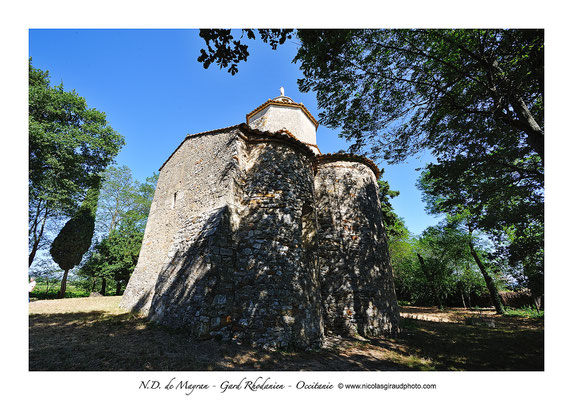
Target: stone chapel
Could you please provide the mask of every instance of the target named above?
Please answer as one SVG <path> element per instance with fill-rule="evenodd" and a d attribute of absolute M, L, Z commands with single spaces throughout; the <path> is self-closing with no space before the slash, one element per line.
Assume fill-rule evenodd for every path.
<path fill-rule="evenodd" d="M 317 122 L 304 105 L 285 96 L 281 87 L 281 95 L 262 104 L 246 115 L 246 122 L 239 125 L 188 135 L 162 166 L 150 212 L 139 259 L 120 304 L 122 308 L 142 313 L 153 321 L 172 327 L 188 329 L 195 338 L 212 338 L 263 347 L 303 349 L 321 347 L 325 334 L 360 335 L 367 337 L 394 336 L 399 332 L 399 316 L 377 183 L 380 172 L 372 160 L 348 153 L 321 154 L 316 142 Z"/>

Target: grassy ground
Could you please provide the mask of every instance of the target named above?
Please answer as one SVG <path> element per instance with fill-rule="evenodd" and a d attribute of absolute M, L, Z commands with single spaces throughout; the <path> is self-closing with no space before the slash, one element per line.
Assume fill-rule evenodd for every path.
<path fill-rule="evenodd" d="M 217 342 L 192 340 L 185 331 L 175 331 L 148 322 L 142 318 L 125 312 L 117 307 L 121 297 L 97 297 L 93 298 L 72 298 L 57 300 L 38 300 L 30 303 L 30 337 L 29 364 L 30 370 L 96 371 L 101 370 L 320 370 L 511 370 L 543 370 L 543 320 L 510 316 L 495 316 L 492 311 L 455 309 L 443 311 L 428 307 L 402 307 L 402 334 L 396 339 L 365 340 L 354 338 L 328 337 L 324 349 L 309 352 L 267 351 Z"/>
<path fill-rule="evenodd" d="M 30 298 L 36 300 L 51 300 L 59 298 L 60 284 L 59 282 L 53 283 L 47 289 L 45 281 L 39 281 L 36 286 L 35 290 L 30 294 Z M 67 285 L 65 294 L 65 298 L 89 297 L 90 293 L 86 288 L 71 280 Z M 107 295 L 113 296 L 115 293 L 115 286 L 108 285 L 106 292 Z M 99 292 L 99 284 L 97 289 Z"/>

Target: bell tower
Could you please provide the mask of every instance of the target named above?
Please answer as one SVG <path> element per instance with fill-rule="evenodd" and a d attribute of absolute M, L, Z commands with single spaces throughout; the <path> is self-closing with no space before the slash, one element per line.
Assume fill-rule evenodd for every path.
<path fill-rule="evenodd" d="M 319 124 L 302 103 L 297 103 L 289 97 L 284 95 L 284 87 L 280 91 L 281 95 L 273 99 L 270 99 L 246 115 L 246 123 L 251 128 L 269 132 L 285 131 L 292 136 L 307 145 L 316 154 L 321 154 L 316 143 L 316 132 Z"/>

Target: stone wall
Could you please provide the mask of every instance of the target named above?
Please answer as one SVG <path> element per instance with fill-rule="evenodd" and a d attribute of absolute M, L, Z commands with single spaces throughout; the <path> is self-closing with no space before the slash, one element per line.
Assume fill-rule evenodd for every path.
<path fill-rule="evenodd" d="M 233 205 L 232 190 L 237 163 L 237 132 L 225 131 L 217 132 L 188 136 L 162 167 L 149 216 L 137 267 L 131 277 L 120 304 L 123 308 L 140 312 L 147 315 L 154 298 L 160 272 L 173 264 L 175 255 L 182 253 L 176 238 L 186 235 L 191 241 L 196 231 L 198 236 L 202 232 L 209 214 L 222 207 Z"/>
<path fill-rule="evenodd" d="M 398 331 L 399 310 L 398 309 L 384 228 L 382 222 L 382 213 L 378 196 L 378 187 L 375 174 L 370 167 L 361 162 L 336 160 L 322 161 L 319 156 L 315 179 L 316 205 L 318 217 L 318 253 L 321 278 L 321 293 L 325 326 L 328 331 L 345 334 L 359 334 L 365 336 L 397 335 Z"/>
<path fill-rule="evenodd" d="M 163 265 L 156 282 L 154 295 L 149 312 L 150 319 L 168 326 L 190 328 L 194 336 L 201 338 L 214 337 L 228 338 L 230 331 L 232 304 L 230 297 L 233 291 L 233 270 L 235 254 L 231 224 L 231 209 L 226 205 L 187 220 L 185 225 L 175 235 L 169 255 L 169 261 Z"/>

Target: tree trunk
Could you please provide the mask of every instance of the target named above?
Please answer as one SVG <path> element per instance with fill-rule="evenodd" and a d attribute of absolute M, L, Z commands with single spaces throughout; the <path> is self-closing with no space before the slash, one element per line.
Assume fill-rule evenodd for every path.
<path fill-rule="evenodd" d="M 64 270 L 64 274 L 62 278 L 60 291 L 59 296 L 59 298 L 64 298 L 66 289 L 67 279 L 68 274 L 69 270 Z"/>
<path fill-rule="evenodd" d="M 534 151 L 540 156 L 542 161 L 544 160 L 544 136 L 543 131 L 539 125 L 535 120 L 529 109 L 521 97 L 519 97 L 510 103 L 517 113 L 520 121 L 527 135 L 527 142 Z"/>
<path fill-rule="evenodd" d="M 441 301 L 441 298 L 439 297 L 437 288 L 435 287 L 435 283 L 426 267 L 425 262 L 425 261 L 422 256 L 418 253 L 417 252 L 417 256 L 419 260 L 422 270 L 428 281 L 432 290 L 433 294 L 433 296 L 440 310 L 444 308 Z"/>
<path fill-rule="evenodd" d="M 107 281 L 106 283 L 106 278 L 102 278 L 102 285 L 100 293 L 101 293 L 104 297 L 106 293 L 106 287 Z"/>
<path fill-rule="evenodd" d="M 37 226 L 38 225 L 35 226 L 34 231 L 34 236 L 33 241 L 32 250 L 29 256 L 29 267 L 31 266 L 33 262 L 39 246 L 41 238 L 42 238 L 47 218 L 47 211 L 46 214 L 43 219 L 39 233 L 36 232 Z"/>
<path fill-rule="evenodd" d="M 39 244 L 39 239 L 34 238 L 34 242 L 33 244 L 31 253 L 29 255 L 29 267 L 31 266 L 34 260 Z"/>
<path fill-rule="evenodd" d="M 533 116 L 522 97 L 513 95 L 510 95 L 508 100 L 517 115 L 519 124 L 518 128 L 522 129 L 526 133 L 527 137 L 526 139 L 528 144 L 541 158 L 542 162 L 544 162 L 544 132 Z M 515 86 L 507 77 L 499 66 L 499 64 L 496 59 L 492 64 L 498 75 L 498 77 L 509 87 Z"/>
<path fill-rule="evenodd" d="M 490 294 L 491 299 L 494 306 L 497 314 L 504 314 L 504 308 L 501 302 L 501 299 L 498 292 L 494 282 L 480 258 L 474 248 L 471 236 L 469 240 L 469 245 L 471 253 L 483 276 Z"/>
<path fill-rule="evenodd" d="M 118 296 L 121 294 L 121 287 L 122 289 L 121 281 L 117 280 L 119 281 L 116 281 L 116 291 L 115 295 Z"/>

